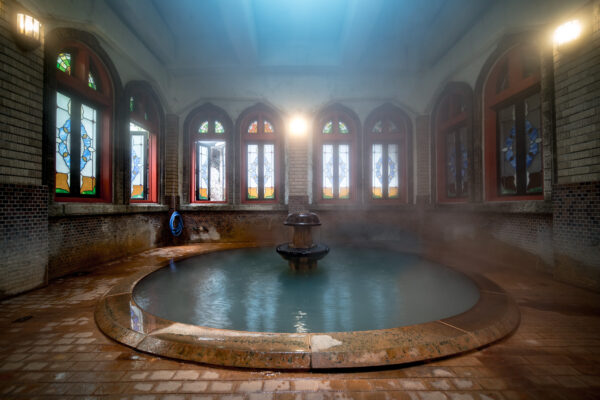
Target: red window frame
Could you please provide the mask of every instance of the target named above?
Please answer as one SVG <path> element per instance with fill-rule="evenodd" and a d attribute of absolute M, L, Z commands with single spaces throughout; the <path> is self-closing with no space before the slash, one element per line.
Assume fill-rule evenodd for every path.
<path fill-rule="evenodd" d="M 314 171 L 313 176 L 314 185 L 313 200 L 316 203 L 326 204 L 347 203 L 355 202 L 358 197 L 356 185 L 358 168 L 358 152 L 357 145 L 359 133 L 359 128 L 358 117 L 351 111 L 345 107 L 338 105 L 334 105 L 322 111 L 315 120 L 315 124 L 313 146 Z M 336 145 L 343 144 L 348 144 L 350 148 L 349 154 L 350 158 L 350 162 L 349 171 L 350 175 L 349 184 L 349 198 L 345 199 L 336 198 L 328 199 L 323 198 L 323 145 L 330 144 Z M 324 126 L 331 120 L 333 132 L 330 134 L 323 134 Z M 349 130 L 348 134 L 339 133 L 339 122 L 343 122 Z"/>
<path fill-rule="evenodd" d="M 517 195 L 499 195 L 498 190 L 499 183 L 498 178 L 498 130 L 497 110 L 521 100 L 527 95 L 539 93 L 541 77 L 539 56 L 535 56 L 538 52 L 535 47 L 523 44 L 511 48 L 501 56 L 494 64 L 486 80 L 483 91 L 484 101 L 484 146 L 485 168 L 485 200 L 490 201 L 543 200 L 543 188 L 541 194 Z M 529 68 L 530 74 L 525 73 L 527 66 L 526 61 L 534 60 L 537 66 L 533 69 Z M 509 83 L 499 91 L 500 84 L 499 80 L 506 76 Z M 542 148 L 539 155 L 543 157 Z"/>
<path fill-rule="evenodd" d="M 410 145 L 410 141 L 412 130 L 412 124 L 409 117 L 404 111 L 397 107 L 389 104 L 386 104 L 372 111 L 367 118 L 365 122 L 365 151 L 367 154 L 365 167 L 368 185 L 365 189 L 365 194 L 368 201 L 373 204 L 389 204 L 408 203 L 408 171 L 409 155 L 411 151 Z M 372 148 L 373 144 L 381 144 L 385 145 L 394 144 L 398 144 L 398 173 L 399 177 L 398 198 L 392 198 L 385 196 L 379 199 L 372 198 Z M 382 121 L 382 133 L 375 133 L 374 128 L 379 121 Z M 399 131 L 395 133 L 390 132 L 390 120 L 398 127 Z"/>
<path fill-rule="evenodd" d="M 472 108 L 472 90 L 467 84 L 455 83 L 451 83 L 446 88 L 440 97 L 435 108 L 434 123 L 436 158 L 436 185 L 437 201 L 441 203 L 461 203 L 468 202 L 473 185 L 470 172 L 472 169 L 472 156 L 469 149 L 472 138 L 472 121 L 473 117 Z M 446 135 L 457 131 L 463 127 L 466 128 L 467 136 L 465 145 L 468 157 L 467 174 L 469 178 L 467 191 L 463 196 L 451 197 L 447 196 L 447 162 Z"/>
<path fill-rule="evenodd" d="M 147 153 L 148 157 L 147 188 L 147 192 L 146 199 L 138 199 L 130 198 L 130 203 L 157 203 L 159 194 L 158 175 L 158 133 L 160 129 L 159 112 L 159 108 L 151 96 L 147 93 L 141 90 L 134 90 L 127 99 L 130 117 L 130 121 L 147 130 L 149 134 L 148 141 L 148 149 Z M 129 107 L 129 101 L 133 97 L 134 107 L 132 111 Z M 128 159 L 131 160 L 131 154 Z"/>
<path fill-rule="evenodd" d="M 189 142 L 188 142 L 190 158 L 189 185 L 189 203 L 202 204 L 212 203 L 217 204 L 225 204 L 229 202 L 229 189 L 231 182 L 231 156 L 232 151 L 231 136 L 232 127 L 231 120 L 224 111 L 217 107 L 210 105 L 205 105 L 192 112 L 187 125 Z M 205 140 L 226 141 L 226 170 L 225 197 L 223 201 L 201 200 L 196 199 L 195 193 L 197 181 L 199 178 L 196 174 L 197 147 L 195 142 Z M 226 131 L 222 134 L 216 134 L 214 131 L 214 121 L 220 121 Z M 205 121 L 209 121 L 209 134 L 199 134 L 200 125 Z"/>
<path fill-rule="evenodd" d="M 247 110 L 241 115 L 239 120 L 240 150 L 240 169 L 241 173 L 240 186 L 240 198 L 242 203 L 280 203 L 282 196 L 282 181 L 283 167 L 282 162 L 283 132 L 281 120 L 276 113 L 265 106 L 261 105 L 257 105 Z M 247 176 L 247 144 L 274 144 L 274 199 L 268 199 L 260 198 L 260 189 L 259 192 L 259 199 L 248 199 Z M 258 133 L 252 134 L 248 133 L 249 127 L 254 121 L 258 121 Z M 274 133 L 264 133 L 264 121 L 270 122 L 273 127 Z M 259 190 L 261 186 L 259 182 Z"/>
<path fill-rule="evenodd" d="M 75 97 L 80 101 L 98 108 L 100 116 L 98 121 L 99 137 L 99 148 L 95 151 L 100 152 L 97 183 L 98 193 L 95 197 L 69 194 L 59 194 L 54 190 L 54 200 L 58 202 L 112 202 L 112 157 L 113 105 L 113 83 L 103 62 L 92 50 L 80 42 L 68 41 L 61 46 L 59 51 L 53 55 L 55 61 L 60 53 L 71 53 L 71 75 L 55 67 L 56 91 Z M 88 76 L 91 71 L 96 79 L 97 91 L 88 86 Z M 52 136 L 56 139 L 56 133 Z M 54 102 L 54 111 L 56 106 Z"/>

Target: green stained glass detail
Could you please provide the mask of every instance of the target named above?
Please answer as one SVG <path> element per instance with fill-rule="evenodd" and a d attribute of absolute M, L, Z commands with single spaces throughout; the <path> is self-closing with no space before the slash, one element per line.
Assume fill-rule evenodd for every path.
<path fill-rule="evenodd" d="M 339 132 L 343 134 L 347 134 L 349 133 L 349 129 L 347 128 L 346 124 L 340 121 L 339 124 Z"/>
<path fill-rule="evenodd" d="M 147 120 L 148 120 L 149 116 L 148 118 L 148 115 L 146 111 L 144 114 L 144 119 Z"/>
<path fill-rule="evenodd" d="M 215 133 L 220 134 L 226 133 L 224 127 L 220 121 L 215 121 Z"/>
<path fill-rule="evenodd" d="M 68 191 L 63 189 L 57 188 L 56 189 L 56 193 L 68 194 L 70 192 Z"/>
<path fill-rule="evenodd" d="M 71 54 L 69 53 L 59 53 L 57 60 L 57 69 L 61 70 L 69 75 L 71 75 Z"/>
<path fill-rule="evenodd" d="M 91 72 L 88 75 L 88 86 L 94 90 L 97 90 L 97 85 L 95 81 L 95 79 Z"/>
<path fill-rule="evenodd" d="M 129 108 L 131 112 L 133 112 L 135 107 L 134 97 L 130 97 L 129 102 Z"/>
<path fill-rule="evenodd" d="M 200 126 L 198 132 L 203 134 L 207 134 L 209 131 L 209 125 L 208 121 L 204 121 Z"/>
<path fill-rule="evenodd" d="M 331 120 L 324 125 L 322 133 L 325 134 L 331 134 L 332 132 L 333 127 L 333 123 Z"/>

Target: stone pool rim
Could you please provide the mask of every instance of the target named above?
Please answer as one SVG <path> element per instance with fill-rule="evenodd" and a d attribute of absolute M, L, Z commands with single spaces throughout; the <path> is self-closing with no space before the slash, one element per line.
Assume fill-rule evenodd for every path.
<path fill-rule="evenodd" d="M 479 289 L 480 295 L 478 302 L 469 310 L 451 317 L 419 324 L 385 329 L 347 332 L 281 333 L 240 331 L 196 326 L 167 320 L 153 315 L 137 306 L 144 322 L 144 333 L 131 328 L 130 305 L 135 305 L 132 291 L 138 282 L 151 273 L 168 265 L 168 261 L 146 267 L 124 279 L 109 290 L 97 304 L 95 311 L 95 320 L 100 330 L 109 337 L 134 349 L 155 355 L 182 360 L 229 367 L 294 370 L 376 367 L 417 362 L 455 355 L 479 348 L 499 340 L 513 332 L 520 323 L 520 314 L 514 300 L 499 286 L 480 274 L 452 269 L 470 278 Z M 247 247 L 264 247 L 246 244 L 198 245 L 181 255 L 174 255 L 174 261 L 203 254 Z"/>

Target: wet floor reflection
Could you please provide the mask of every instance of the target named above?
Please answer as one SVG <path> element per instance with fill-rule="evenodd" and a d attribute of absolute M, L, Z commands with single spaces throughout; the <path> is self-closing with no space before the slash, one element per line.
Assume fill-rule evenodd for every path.
<path fill-rule="evenodd" d="M 472 307 L 480 297 L 477 288 L 469 279 L 448 268 L 424 261 L 415 256 L 379 249 L 336 248 L 313 271 L 292 271 L 273 249 L 242 249 L 203 255 L 181 261 L 155 272 L 142 280 L 134 289 L 134 300 L 147 312 L 174 321 L 217 328 L 251 331 L 282 332 L 324 332 L 381 329 L 426 322 L 458 314 Z"/>

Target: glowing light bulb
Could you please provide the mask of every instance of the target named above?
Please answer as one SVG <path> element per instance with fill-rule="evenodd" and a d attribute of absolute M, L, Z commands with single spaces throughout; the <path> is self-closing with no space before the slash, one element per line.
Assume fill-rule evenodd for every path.
<path fill-rule="evenodd" d="M 572 41 L 576 39 L 580 36 L 582 29 L 581 23 L 577 20 L 573 20 L 565 23 L 561 25 L 555 30 L 554 35 L 554 40 L 555 44 L 559 45 Z"/>
<path fill-rule="evenodd" d="M 293 136 L 300 137 L 305 135 L 307 130 L 307 124 L 306 120 L 302 117 L 300 116 L 296 116 L 291 120 L 290 125 L 290 132 Z"/>

